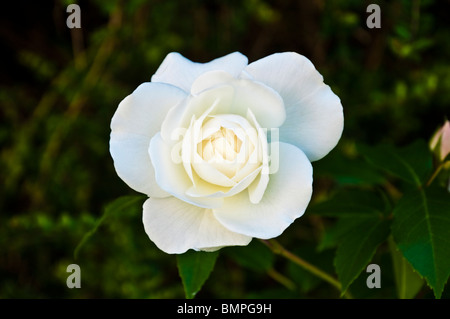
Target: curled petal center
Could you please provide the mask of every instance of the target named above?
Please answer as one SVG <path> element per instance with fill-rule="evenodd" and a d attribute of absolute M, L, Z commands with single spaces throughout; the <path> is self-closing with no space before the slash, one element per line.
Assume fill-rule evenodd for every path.
<path fill-rule="evenodd" d="M 197 151 L 204 160 L 208 162 L 218 158 L 227 161 L 234 161 L 240 151 L 243 142 L 240 140 L 233 130 L 223 127 L 219 127 L 221 128 L 210 136 L 201 141 L 197 146 Z"/>

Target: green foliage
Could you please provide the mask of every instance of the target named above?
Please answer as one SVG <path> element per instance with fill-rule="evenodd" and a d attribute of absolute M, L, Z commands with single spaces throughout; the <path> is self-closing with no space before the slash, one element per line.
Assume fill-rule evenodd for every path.
<path fill-rule="evenodd" d="M 345 293 L 352 282 L 359 276 L 363 269 L 368 265 L 380 244 L 386 240 L 389 234 L 390 226 L 390 222 L 386 215 L 387 205 L 383 203 L 383 198 L 377 193 L 355 189 L 351 189 L 340 192 L 331 199 L 326 202 L 316 205 L 310 212 L 324 216 L 335 217 L 339 218 L 338 222 L 329 230 L 325 232 L 319 248 L 323 249 L 337 246 L 336 254 L 334 263 L 338 277 L 342 285 L 342 293 Z"/>
<path fill-rule="evenodd" d="M 189 250 L 188 252 L 177 256 L 177 261 L 179 273 L 183 283 L 185 294 L 187 299 L 192 299 L 200 290 L 214 268 L 215 262 L 220 253 L 216 252 L 197 252 Z"/>
<path fill-rule="evenodd" d="M 85 244 L 95 233 L 102 224 L 108 217 L 120 214 L 128 214 L 127 210 L 135 208 L 137 203 L 141 203 L 143 200 L 143 196 L 123 196 L 125 197 L 120 197 L 107 205 L 105 207 L 103 215 L 98 219 L 94 227 L 90 231 L 85 234 L 77 246 L 74 251 L 74 259 L 77 260 L 78 256 L 80 250 Z"/>
<path fill-rule="evenodd" d="M 325 202 L 318 203 L 310 209 L 310 212 L 323 216 L 331 217 L 348 218 L 352 221 L 356 219 L 367 218 L 382 218 L 388 209 L 390 204 L 385 202 L 386 201 L 380 192 L 378 192 L 355 188 L 345 188 L 337 193 Z"/>
<path fill-rule="evenodd" d="M 426 189 L 419 189 L 405 194 L 398 203 L 394 211 L 394 220 L 392 232 L 399 249 L 417 272 L 425 278 L 430 286 L 434 291 L 437 298 L 441 298 L 442 292 L 450 274 L 450 252 L 449 248 L 450 240 L 450 234 L 448 230 L 450 229 L 450 195 L 445 189 L 439 189 L 428 188 Z"/>
<path fill-rule="evenodd" d="M 410 145 L 400 148 L 385 144 L 373 146 L 360 145 L 358 149 L 367 162 L 377 168 L 385 180 L 385 185 L 380 185 L 374 181 L 373 187 L 361 186 L 350 188 L 346 187 L 331 198 L 315 205 L 308 211 L 319 216 L 337 218 L 336 222 L 324 232 L 318 248 L 322 250 L 337 247 L 335 261 L 336 271 L 344 293 L 364 268 L 373 258 L 380 244 L 387 242 L 388 235 L 392 234 L 394 239 L 388 242 L 393 262 L 393 272 L 399 298 L 413 298 L 422 287 L 423 282 L 419 275 L 425 278 L 428 284 L 433 290 L 436 297 L 440 298 L 450 273 L 450 267 L 447 247 L 450 239 L 447 215 L 450 211 L 450 195 L 447 190 L 433 181 L 432 153 L 423 141 L 418 140 Z M 436 164 L 435 171 L 440 172 L 440 164 Z"/>
<path fill-rule="evenodd" d="M 239 246 L 231 247 L 227 247 L 224 251 L 225 254 L 232 259 L 237 263 L 243 267 L 250 269 L 257 272 L 266 272 L 270 270 L 273 266 L 275 258 L 271 251 L 267 247 L 257 240 L 253 240 L 248 246 L 243 247 Z"/>
<path fill-rule="evenodd" d="M 326 285 L 321 279 L 303 268 L 292 262 L 288 264 L 287 273 L 292 280 L 296 283 L 301 294 L 306 295 L 315 293 Z M 334 250 L 329 250 L 318 252 L 314 244 L 304 244 L 292 251 L 297 255 L 302 257 L 326 272 L 333 273 L 334 268 L 333 261 L 335 254 Z M 337 293 L 333 298 L 339 296 Z"/>
<path fill-rule="evenodd" d="M 346 233 L 338 247 L 336 252 L 335 265 L 337 273 L 342 285 L 342 295 L 346 292 L 351 283 L 357 278 L 363 269 L 368 265 L 380 244 L 386 240 L 389 233 L 389 222 L 381 220 L 378 218 L 365 218 L 355 224 L 350 231 Z"/>
<path fill-rule="evenodd" d="M 327 156 L 314 164 L 314 167 L 317 172 L 315 177 L 331 178 L 341 185 L 368 185 L 383 184 L 385 181 L 384 176 L 380 175 L 376 168 L 364 162 L 363 158 L 353 158 L 340 153 L 336 153 L 331 156 Z"/>
<path fill-rule="evenodd" d="M 369 148 L 361 145 L 360 148 L 361 152 L 367 159 L 371 163 L 375 166 L 402 179 L 407 182 L 419 187 L 424 183 L 429 176 L 432 165 L 432 157 L 430 152 L 426 143 L 422 141 L 419 141 L 399 150 L 390 145 L 383 144 L 373 148 Z"/>
<path fill-rule="evenodd" d="M 25 10 L 13 1 L 0 20 L 0 41 L 5 63 L 0 78 L 0 298 L 281 298 L 339 298 L 345 290 L 355 298 L 448 298 L 449 254 L 449 165 L 434 160 L 425 142 L 449 114 L 450 88 L 448 5 L 447 1 L 381 1 L 382 27 L 376 31 L 365 27 L 366 5 L 359 0 L 313 1 L 201 1 L 149 0 L 80 2 L 83 28 L 71 31 L 65 26 L 67 0 L 47 4 L 30 2 Z M 234 51 L 248 55 L 250 62 L 275 52 L 296 51 L 310 58 L 344 106 L 345 129 L 338 147 L 323 159 L 314 163 L 314 194 L 306 213 L 278 238 L 285 248 L 341 282 L 341 291 L 313 273 L 273 252 L 255 238 L 248 247 L 225 247 L 219 254 L 191 252 L 177 257 L 164 254 L 149 240 L 142 225 L 142 202 L 145 196 L 138 196 L 117 177 L 109 152 L 110 120 L 120 101 L 141 83 L 149 80 L 167 53 L 177 50 L 192 60 L 203 62 Z M 68 289 L 65 284 L 67 264 L 79 263 L 82 273 L 82 289 Z M 368 274 L 363 270 L 370 263 L 380 264 L 383 287 L 370 289 L 364 284 Z"/>
<path fill-rule="evenodd" d="M 447 190 L 436 187 L 429 187 L 431 183 L 432 154 L 424 142 L 419 141 L 401 149 L 396 149 L 390 146 L 383 145 L 373 148 L 361 147 L 362 152 L 371 163 L 385 171 L 415 186 L 412 190 L 407 189 L 396 205 L 393 211 L 393 218 L 392 233 L 400 251 L 417 272 L 424 277 L 429 285 L 434 291 L 436 297 L 439 299 L 450 274 L 448 244 L 450 240 L 448 218 L 450 210 L 450 197 Z M 402 292 L 402 296 L 413 293 L 409 292 Z M 405 284 L 397 282 L 401 285 Z"/>
<path fill-rule="evenodd" d="M 421 289 L 424 283 L 423 279 L 414 270 L 409 263 L 398 249 L 395 243 L 391 237 L 388 242 L 389 242 L 389 246 L 392 257 L 394 271 L 394 275 L 396 283 L 397 293 L 398 298 L 403 299 L 410 299 L 414 298 Z"/>

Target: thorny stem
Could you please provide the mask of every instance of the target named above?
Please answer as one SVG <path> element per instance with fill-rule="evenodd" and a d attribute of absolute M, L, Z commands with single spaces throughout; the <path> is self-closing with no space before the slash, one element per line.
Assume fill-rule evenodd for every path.
<path fill-rule="evenodd" d="M 322 279 L 330 284 L 334 287 L 341 292 L 342 285 L 339 281 L 327 273 L 313 265 L 304 260 L 298 256 L 294 254 L 285 248 L 277 241 L 273 239 L 268 240 L 260 240 L 271 249 L 273 253 L 277 254 L 284 257 L 298 265 L 304 269 Z M 343 296 L 350 299 L 352 298 L 348 290 Z"/>

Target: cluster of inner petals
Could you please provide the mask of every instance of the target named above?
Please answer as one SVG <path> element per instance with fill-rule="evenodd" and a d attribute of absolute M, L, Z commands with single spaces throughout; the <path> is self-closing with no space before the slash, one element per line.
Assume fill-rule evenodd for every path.
<path fill-rule="evenodd" d="M 233 130 L 224 127 L 220 127 L 220 129 L 208 137 L 204 139 L 199 143 L 197 147 L 197 151 L 202 157 L 205 161 L 209 162 L 214 160 L 221 159 L 225 161 L 234 161 L 236 158 L 240 150 L 241 150 L 242 142 L 238 137 Z"/>
<path fill-rule="evenodd" d="M 262 162 L 260 147 L 261 142 L 256 129 L 247 119 L 239 115 L 233 114 L 211 114 L 212 107 L 197 119 L 193 117 L 189 128 L 184 138 L 182 151 L 184 160 L 185 169 L 189 176 L 194 176 L 193 171 L 199 177 L 205 181 L 212 184 L 224 187 L 232 187 L 236 185 L 250 174 L 261 166 Z M 196 178 L 192 178 L 193 183 Z"/>

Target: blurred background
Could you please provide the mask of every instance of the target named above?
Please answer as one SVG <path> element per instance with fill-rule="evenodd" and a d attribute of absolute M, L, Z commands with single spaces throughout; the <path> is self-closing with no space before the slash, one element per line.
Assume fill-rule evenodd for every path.
<path fill-rule="evenodd" d="M 183 298 L 184 294 L 174 257 L 158 250 L 143 231 L 140 207 L 109 216 L 98 226 L 106 204 L 122 195 L 136 195 L 116 175 L 109 152 L 110 121 L 120 101 L 141 83 L 149 80 L 168 52 L 177 51 L 193 61 L 205 62 L 238 50 L 247 56 L 250 62 L 276 52 L 295 51 L 309 58 L 342 101 L 345 117 L 344 135 L 338 147 L 330 154 L 328 163 L 335 157 L 351 154 L 355 143 L 405 145 L 418 138 L 427 140 L 449 115 L 450 103 L 450 0 L 405 0 L 383 1 L 339 0 L 296 0 L 197 1 L 156 0 L 30 1 L 16 0 L 2 6 L 0 13 L 0 209 L 0 298 Z M 216 268 L 198 296 L 209 298 L 339 298 L 338 293 L 324 283 L 303 273 L 293 265 L 276 259 L 269 271 L 256 268 L 239 258 L 246 251 L 226 248 L 218 259 Z M 322 232 L 316 218 L 305 213 L 279 239 L 301 251 L 300 255 L 332 272 L 333 250 L 315 250 Z M 318 162 L 315 167 L 315 196 L 326 196 L 328 190 L 341 182 L 333 170 Z M 75 262 L 81 266 L 81 289 L 68 289 L 66 266 Z M 81 7 L 81 29 L 68 29 L 66 6 L 75 2 Z M 381 29 L 368 29 L 366 7 L 373 2 L 381 7 Z M 84 236 L 97 226 L 96 230 L 81 248 L 76 259 L 73 252 Z M 274 258 L 256 243 L 251 244 L 265 261 Z M 388 293 L 372 297 L 396 297 Z M 283 286 L 282 275 L 290 278 Z"/>

